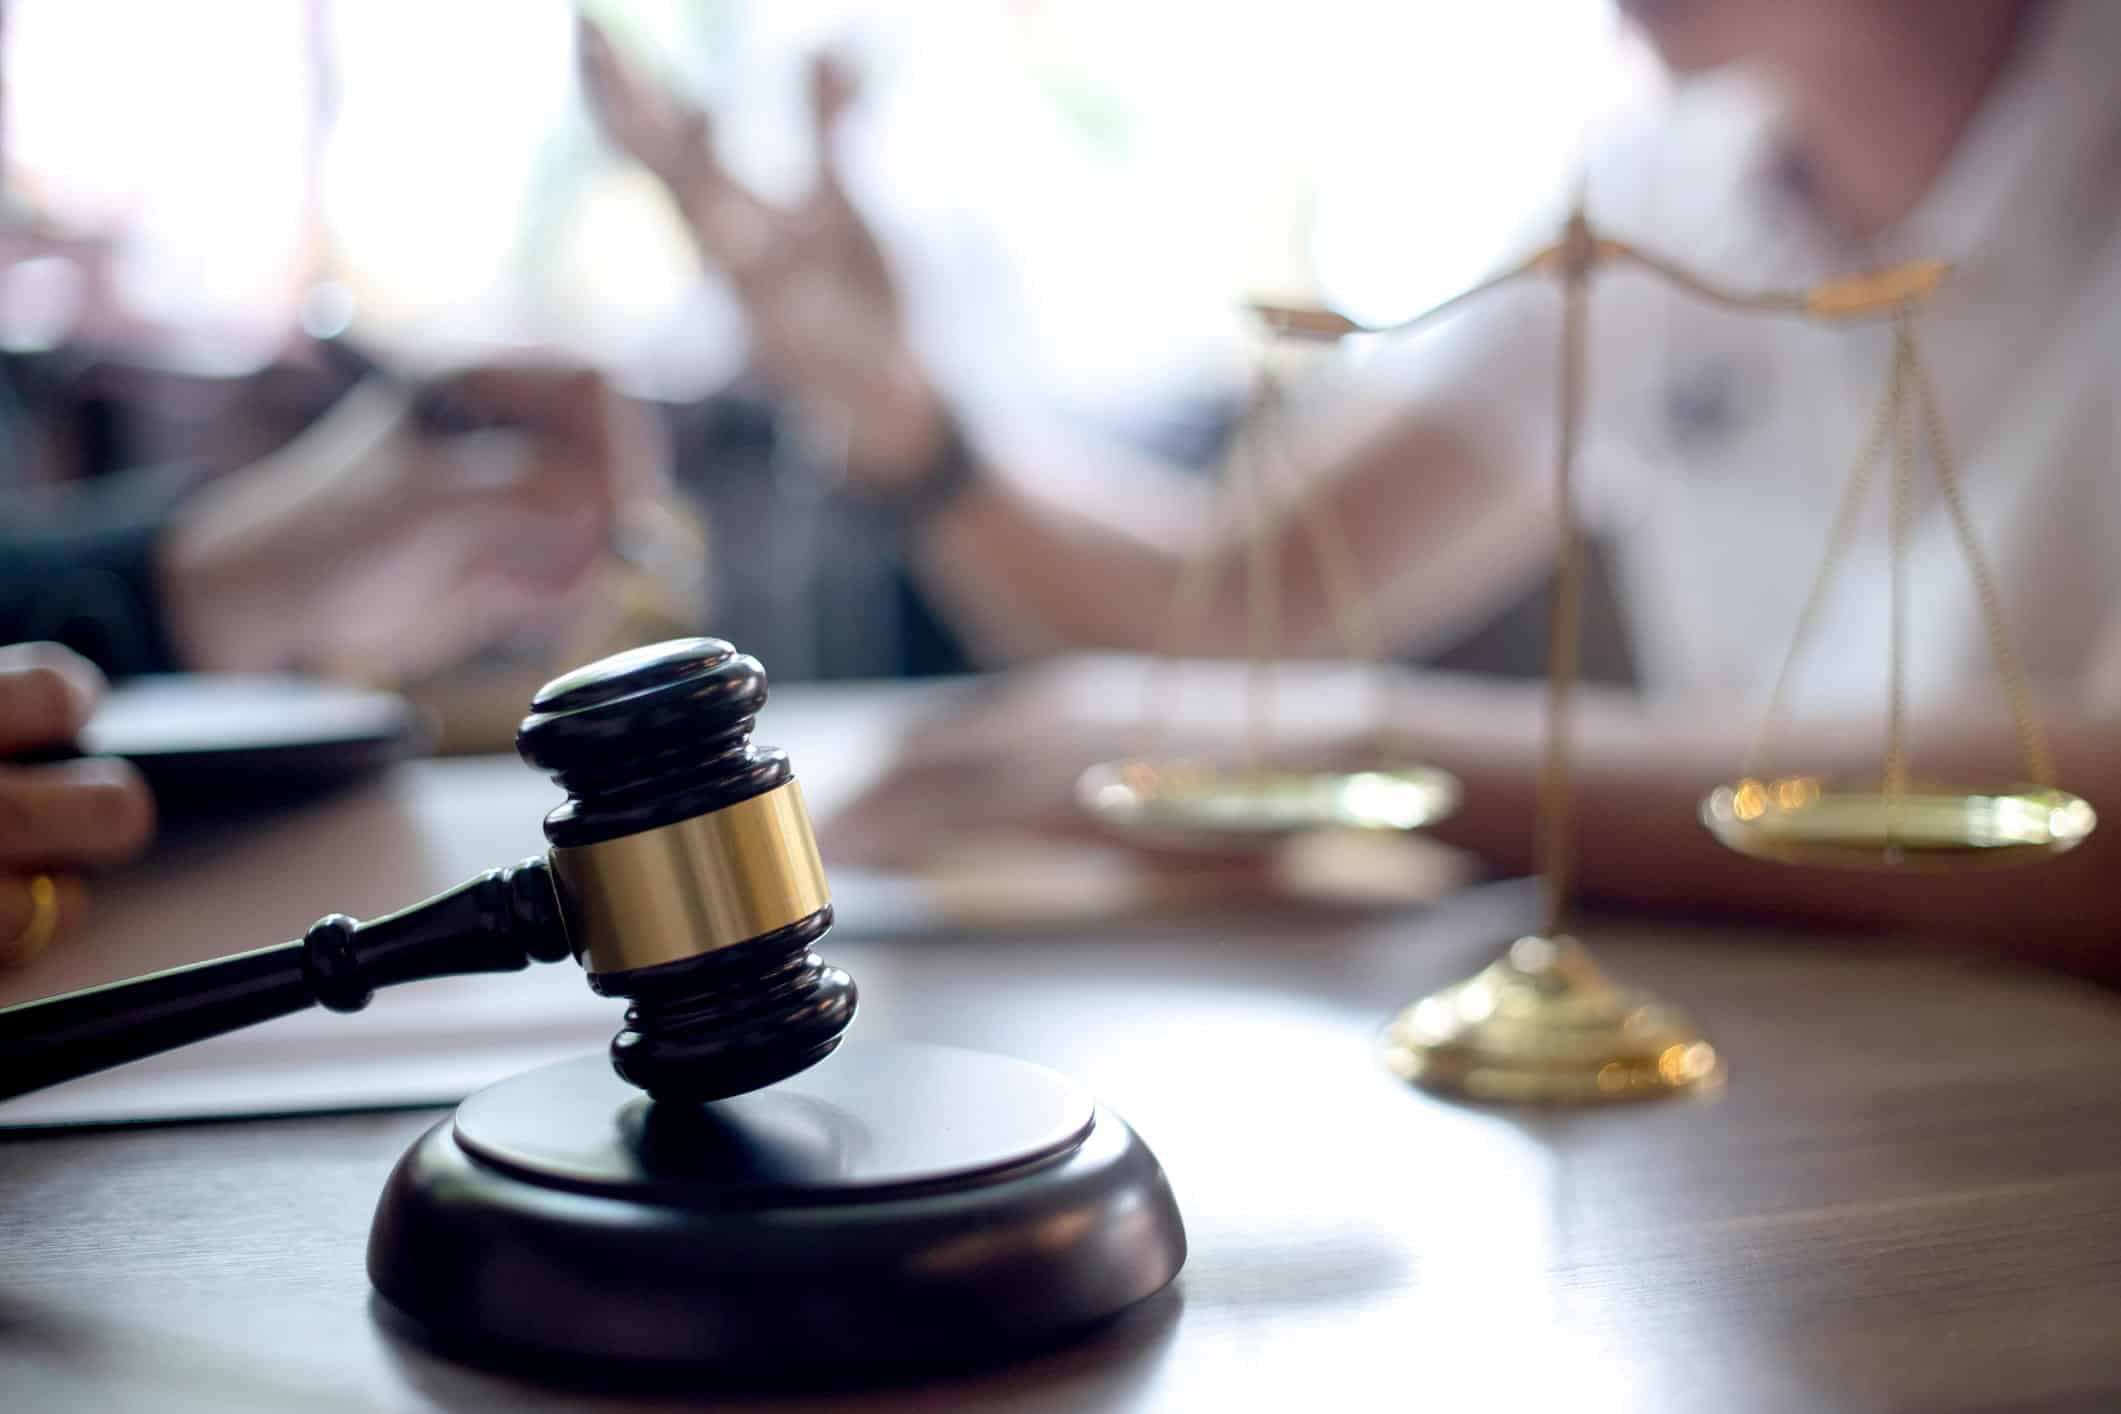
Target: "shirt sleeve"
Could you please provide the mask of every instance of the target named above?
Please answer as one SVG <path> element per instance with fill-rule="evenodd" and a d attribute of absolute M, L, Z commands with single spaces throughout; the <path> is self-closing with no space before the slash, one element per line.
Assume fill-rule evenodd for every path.
<path fill-rule="evenodd" d="M 165 621 L 156 572 L 157 549 L 167 520 L 168 506 L 157 497 L 147 503 L 99 507 L 38 522 L 0 508 L 0 642 L 46 640 L 62 643 L 94 662 L 112 677 L 182 670 Z"/>

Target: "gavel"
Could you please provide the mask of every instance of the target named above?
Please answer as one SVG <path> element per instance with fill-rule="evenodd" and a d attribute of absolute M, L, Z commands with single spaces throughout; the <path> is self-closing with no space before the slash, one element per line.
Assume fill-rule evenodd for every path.
<path fill-rule="evenodd" d="M 531 963 L 578 959 L 594 992 L 631 1001 L 609 1053 L 618 1076 L 659 1100 L 710 1101 L 753 1091 L 806 1069 L 835 1050 L 854 1015 L 858 992 L 846 971 L 825 965 L 813 949 L 832 924 L 831 900 L 798 782 L 784 752 L 756 747 L 750 737 L 768 688 L 761 664 L 721 640 L 695 637 L 628 650 L 562 675 L 537 692 L 517 734 L 518 753 L 568 794 L 544 822 L 550 853 L 487 872 L 425 902 L 363 923 L 337 913 L 322 917 L 301 940 L 0 1009 L 0 1097 L 12 1096 L 308 1008 L 359 1011 L 379 987 L 448 975 L 522 970 Z"/>

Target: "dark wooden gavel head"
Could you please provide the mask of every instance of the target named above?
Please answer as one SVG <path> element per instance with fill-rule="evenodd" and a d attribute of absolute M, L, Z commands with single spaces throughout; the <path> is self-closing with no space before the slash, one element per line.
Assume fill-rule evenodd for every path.
<path fill-rule="evenodd" d="M 785 754 L 751 744 L 754 720 L 767 695 L 761 664 L 720 640 L 696 637 L 618 653 L 553 680 L 537 693 L 516 737 L 522 759 L 549 773 L 570 798 L 545 821 L 554 880 L 569 943 L 595 991 L 632 1001 L 610 1054 L 620 1076 L 659 1099 L 710 1100 L 756 1089 L 807 1068 L 834 1050 L 855 1013 L 857 990 L 845 971 L 824 965 L 812 947 L 830 928 L 833 910 L 799 786 Z"/>

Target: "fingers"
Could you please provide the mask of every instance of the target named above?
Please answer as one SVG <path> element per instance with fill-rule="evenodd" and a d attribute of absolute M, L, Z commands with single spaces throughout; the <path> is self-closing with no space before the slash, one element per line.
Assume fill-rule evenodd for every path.
<path fill-rule="evenodd" d="M 572 513 L 513 508 L 485 518 L 491 528 L 470 545 L 454 573 L 453 588 L 490 580 L 504 600 L 519 603 L 523 613 L 536 617 L 544 604 L 571 593 L 610 557 L 613 521 L 583 508 Z"/>
<path fill-rule="evenodd" d="M 523 620 L 526 606 L 536 597 L 500 574 L 469 574 L 458 581 L 424 587 L 417 612 L 385 621 L 365 615 L 333 637 L 333 654 L 344 661 L 363 664 L 398 677 L 418 677 L 460 661 L 479 648 L 506 640 Z"/>
<path fill-rule="evenodd" d="M 78 929 L 87 909 L 87 891 L 79 878 L 70 874 L 48 875 L 0 875 L 0 969 L 27 964 L 53 943 Z"/>
<path fill-rule="evenodd" d="M 593 537 L 609 538 L 616 506 L 663 492 L 668 482 L 668 445 L 662 424 L 650 408 L 624 396 L 587 368 L 522 360 L 465 370 L 444 382 L 451 392 L 528 437 L 520 473 L 506 477 L 455 477 L 456 485 L 431 485 L 430 492 L 545 511 L 563 519 L 580 519 Z M 477 457 L 477 443 L 466 442 L 459 451 Z"/>
<path fill-rule="evenodd" d="M 813 58 L 809 71 L 810 101 L 814 139 L 818 156 L 820 193 L 831 202 L 844 205 L 846 200 L 835 136 L 843 116 L 858 94 L 858 85 L 850 68 L 830 53 L 821 53 Z"/>
<path fill-rule="evenodd" d="M 552 437 L 587 442 L 593 440 L 608 389 L 598 372 L 577 364 L 526 356 L 462 368 L 436 381 L 435 387 L 447 396 L 463 400 L 497 423 Z"/>
<path fill-rule="evenodd" d="M 741 290 L 755 285 L 773 266 L 778 230 L 775 214 L 762 202 L 731 181 L 715 185 L 700 184 L 682 194 L 681 205 L 701 256 Z"/>
<path fill-rule="evenodd" d="M 88 719 L 105 689 L 104 677 L 95 666 L 64 647 L 49 642 L 0 646 L 0 757 L 71 743 Z"/>
<path fill-rule="evenodd" d="M 668 486 L 669 454 L 666 432 L 661 418 L 647 405 L 618 391 L 602 378 L 592 375 L 592 382 L 580 387 L 579 430 L 582 436 L 578 447 L 571 450 L 577 462 L 574 472 L 578 477 L 580 462 L 595 468 L 609 487 L 613 499 L 619 502 L 661 494 Z"/>
<path fill-rule="evenodd" d="M 601 27 L 584 16 L 578 16 L 577 47 L 581 82 L 590 114 L 607 138 L 666 182 L 674 181 L 695 160 L 713 161 L 705 115 L 671 95 L 660 83 L 620 56 Z"/>
<path fill-rule="evenodd" d="M 704 257 L 739 280 L 770 253 L 773 242 L 773 214 L 724 168 L 715 151 L 711 121 L 705 112 L 669 91 L 663 84 L 623 58 L 599 26 L 582 16 L 578 25 L 578 49 L 583 90 L 592 116 L 609 139 L 659 178 L 675 198 Z"/>
<path fill-rule="evenodd" d="M 677 202 L 702 257 L 738 283 L 748 281 L 770 260 L 776 240 L 776 214 L 726 171 L 716 154 L 711 123 L 707 113 L 669 92 L 661 83 L 621 57 L 602 29 L 584 17 L 577 26 L 582 85 L 592 116 L 608 138 L 659 178 Z"/>
<path fill-rule="evenodd" d="M 809 74 L 812 114 L 817 134 L 823 136 L 829 133 L 858 95 L 859 85 L 848 65 L 838 57 L 828 52 L 821 52 L 812 58 Z"/>
<path fill-rule="evenodd" d="M 89 758 L 45 766 L 0 766 L 0 867 L 64 867 L 123 860 L 143 849 L 153 830 L 153 802 L 142 779 L 128 763 L 111 758 Z"/>

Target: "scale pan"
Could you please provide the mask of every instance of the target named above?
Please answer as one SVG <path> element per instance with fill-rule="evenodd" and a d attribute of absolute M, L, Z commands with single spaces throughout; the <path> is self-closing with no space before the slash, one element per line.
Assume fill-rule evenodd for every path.
<path fill-rule="evenodd" d="M 1266 845 L 1301 832 L 1330 829 L 1411 831 L 1452 815 L 1462 798 L 1458 780 L 1444 771 L 1420 766 L 1348 772 L 1234 768 L 1194 761 L 1152 762 L 1134 760 L 1094 765 L 1078 779 L 1078 799 L 1090 814 L 1122 834 L 1159 841 Z"/>
<path fill-rule="evenodd" d="M 2096 826 L 2096 814 L 2084 800 L 2064 791 L 2040 787 L 2017 787 L 1995 792 L 1936 786 L 1911 786 L 1895 804 L 1877 786 L 1841 787 L 1800 775 L 1769 780 L 1745 779 L 1712 791 L 1701 803 L 1702 822 L 1726 845 L 1742 853 L 1787 863 L 1877 869 L 1911 868 L 1940 870 L 2023 863 L 2065 852 L 2083 841 Z"/>

